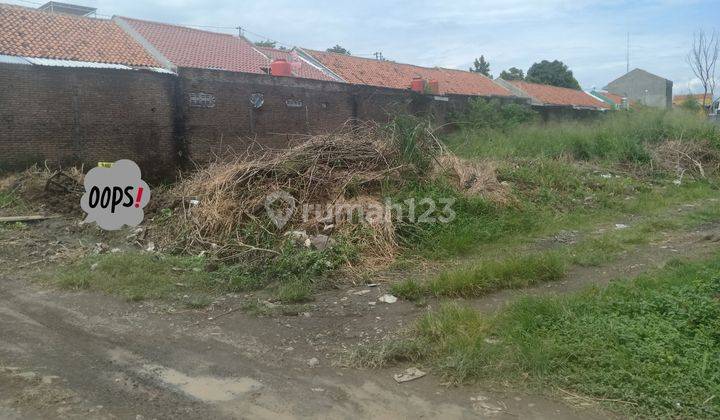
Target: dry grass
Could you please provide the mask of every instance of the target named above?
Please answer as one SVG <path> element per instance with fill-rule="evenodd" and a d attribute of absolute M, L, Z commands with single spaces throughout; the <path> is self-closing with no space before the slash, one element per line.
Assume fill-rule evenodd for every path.
<path fill-rule="evenodd" d="M 489 160 L 471 161 L 461 158 L 449 152 L 435 158 L 435 163 L 433 167 L 433 174 L 436 176 L 441 176 L 451 181 L 458 190 L 469 196 L 482 196 L 494 202 L 507 204 L 510 200 L 510 192 L 508 187 L 500 183 L 497 178 L 497 167 L 496 163 Z"/>
<path fill-rule="evenodd" d="M 482 194 L 494 201 L 507 201 L 507 189 L 497 181 L 494 164 L 488 163 L 471 163 L 450 155 L 425 126 L 381 127 L 375 124 L 346 124 L 335 133 L 303 137 L 299 144 L 283 150 L 267 149 L 259 153 L 255 151 L 200 167 L 168 192 L 182 205 L 166 231 L 167 243 L 178 244 L 178 232 L 183 232 L 180 247 L 185 251 L 207 250 L 224 260 L 273 253 L 274 240 L 281 238 L 283 228 L 278 229 L 270 222 L 265 209 L 267 197 L 275 193 L 289 194 L 294 202 L 295 212 L 284 228 L 353 239 L 367 261 L 390 261 L 397 254 L 396 226 L 386 212 L 381 193 L 386 183 L 399 187 L 408 179 L 419 180 L 446 177 L 467 195 Z M 289 207 L 284 200 L 276 200 L 272 206 L 282 214 Z M 428 171 L 428 161 L 436 168 Z M 328 218 L 327 208 L 335 210 Z"/>
<path fill-rule="evenodd" d="M 83 168 L 71 167 L 63 171 L 53 170 L 45 166 L 35 165 L 21 172 L 10 174 L 0 179 L 0 192 L 14 195 L 27 205 L 22 211 L 35 211 L 56 213 L 61 212 L 78 212 L 79 208 L 67 205 L 69 195 L 80 199 L 84 177 Z"/>
<path fill-rule="evenodd" d="M 310 204 L 332 205 L 348 201 L 348 195 L 357 196 L 371 194 L 379 189 L 381 181 L 398 176 L 401 170 L 408 169 L 407 165 L 400 161 L 397 150 L 387 138 L 387 132 L 374 124 L 357 126 L 347 125 L 337 132 L 326 135 L 309 136 L 299 145 L 283 150 L 267 150 L 250 158 L 246 155 L 236 157 L 233 161 L 215 162 L 201 168 L 175 186 L 170 193 L 180 197 L 183 203 L 198 199 L 199 204 L 184 210 L 182 223 L 188 232 L 186 247 L 224 248 L 230 244 L 250 249 L 255 248 L 239 235 L 239 228 L 249 223 L 264 225 L 266 196 L 276 192 L 284 192 L 291 195 L 295 201 L 296 210 Z M 302 211 L 296 211 L 287 226 L 299 226 Z M 383 226 L 380 231 L 388 231 L 392 228 Z"/>
<path fill-rule="evenodd" d="M 658 144 L 651 148 L 651 155 L 655 166 L 660 169 L 677 174 L 679 178 L 686 176 L 691 176 L 697 179 L 704 179 L 716 174 L 720 168 L 720 151 L 708 141 L 694 141 L 668 140 Z"/>

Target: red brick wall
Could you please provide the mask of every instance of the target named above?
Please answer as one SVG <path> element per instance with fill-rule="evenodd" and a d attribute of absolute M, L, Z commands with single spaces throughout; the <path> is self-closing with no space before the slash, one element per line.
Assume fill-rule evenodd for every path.
<path fill-rule="evenodd" d="M 351 119 L 388 121 L 393 114 L 406 113 L 429 115 L 439 124 L 444 123 L 449 111 L 463 110 L 469 98 L 464 96 L 451 96 L 445 101 L 407 91 L 294 78 L 196 69 L 181 69 L 178 76 L 141 71 L 52 67 L 0 64 L 0 170 L 24 167 L 29 163 L 47 161 L 51 165 L 66 165 L 82 163 L 92 167 L 99 161 L 112 161 L 123 158 L 133 159 L 140 165 L 146 178 L 172 177 L 180 164 L 206 161 L 231 151 L 241 152 L 255 144 L 283 146 L 297 134 L 313 134 L 333 131 Z M 262 94 L 265 103 L 258 109 L 253 109 L 249 100 L 252 94 Z"/>
<path fill-rule="evenodd" d="M 174 114 L 175 76 L 138 71 L 103 69 L 47 67 L 26 65 L 0 64 L 0 161 L 0 170 L 23 168 L 31 163 L 47 161 L 50 166 L 68 165 L 80 163 L 93 167 L 99 161 L 112 161 L 123 158 L 133 159 L 140 164 L 146 176 L 151 178 L 174 172 L 176 167 L 177 153 L 174 137 Z"/>
<path fill-rule="evenodd" d="M 182 96 L 182 119 L 185 129 L 183 137 L 191 160 L 201 162 L 224 154 L 230 150 L 241 152 L 259 143 L 271 146 L 282 146 L 297 134 L 313 134 L 333 131 L 351 119 L 370 120 L 386 122 L 396 113 L 430 114 L 440 123 L 445 122 L 448 111 L 464 109 L 469 97 L 461 96 L 451 96 L 448 101 L 437 101 L 431 96 L 415 94 L 409 91 L 294 78 L 197 69 L 181 69 L 179 74 Z M 209 94 L 214 100 L 212 107 L 191 106 L 191 95 Z M 254 110 L 250 102 L 251 94 L 262 94 L 264 102 L 261 108 Z M 295 102 L 299 107 L 288 107 L 288 100 Z"/>
<path fill-rule="evenodd" d="M 192 69 L 180 69 L 180 87 L 183 94 L 183 118 L 185 129 L 184 137 L 192 160 L 202 161 L 222 154 L 229 149 L 243 151 L 257 142 L 275 146 L 283 145 L 292 134 L 311 134 L 325 132 L 337 128 L 352 116 L 352 98 L 348 93 L 349 85 L 302 79 L 219 71 Z M 214 98 L 214 106 L 210 108 L 191 106 L 190 95 L 209 94 Z M 265 103 L 255 110 L 249 101 L 252 94 L 261 94 Z M 288 106 L 287 101 L 292 101 L 297 107 Z"/>

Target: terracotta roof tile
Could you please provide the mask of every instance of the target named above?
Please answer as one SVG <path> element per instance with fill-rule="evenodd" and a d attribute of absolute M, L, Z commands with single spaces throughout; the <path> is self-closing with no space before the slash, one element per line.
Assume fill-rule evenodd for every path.
<path fill-rule="evenodd" d="M 301 66 L 299 70 L 294 73 L 296 77 L 320 80 L 329 81 L 333 81 L 334 79 L 315 67 L 303 60 L 301 60 Z M 271 62 L 276 59 L 284 59 L 291 62 L 291 52 L 272 48 L 262 47 L 254 47 L 268 57 L 265 67 L 269 67 Z"/>
<path fill-rule="evenodd" d="M 31 57 L 118 64 L 143 67 L 158 67 L 159 65 L 149 54 L 116 24 L 109 20 L 49 13 L 18 6 L 0 5 L 0 54 Z"/>
<path fill-rule="evenodd" d="M 566 88 L 521 81 L 508 81 L 513 85 L 525 92 L 534 99 L 539 102 L 546 105 L 553 105 L 583 107 L 602 109 L 610 109 L 610 105 L 591 96 L 584 91 Z"/>
<path fill-rule="evenodd" d="M 409 89 L 412 77 L 420 77 L 427 80 L 432 79 L 438 80 L 441 93 L 487 96 L 511 96 L 510 92 L 483 75 L 466 71 L 440 68 L 430 68 L 387 61 L 382 61 L 351 56 L 347 55 L 309 50 L 304 50 L 313 57 L 349 83 L 385 87 L 399 89 Z"/>
<path fill-rule="evenodd" d="M 215 69 L 251 73 L 264 74 L 262 68 L 267 66 L 267 58 L 253 48 L 252 44 L 245 39 L 232 35 L 206 31 L 173 25 L 128 18 L 119 17 L 129 24 L 171 62 L 180 67 Z"/>
<path fill-rule="evenodd" d="M 695 94 L 674 95 L 672 101 L 674 105 L 682 105 L 687 99 L 693 98 L 699 103 L 703 103 L 703 93 Z M 709 92 L 705 97 L 705 106 L 709 106 L 713 101 L 711 96 Z"/>

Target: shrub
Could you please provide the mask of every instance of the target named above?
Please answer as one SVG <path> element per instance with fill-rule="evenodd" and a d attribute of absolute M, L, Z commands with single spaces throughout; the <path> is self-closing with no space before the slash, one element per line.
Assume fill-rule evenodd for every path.
<path fill-rule="evenodd" d="M 537 119 L 537 113 L 528 106 L 515 103 L 503 103 L 499 100 L 495 99 L 488 100 L 481 98 L 474 98 L 469 101 L 467 111 L 453 117 L 454 122 L 464 127 L 470 127 L 474 129 L 493 129 L 506 130 L 524 123 L 532 122 Z"/>

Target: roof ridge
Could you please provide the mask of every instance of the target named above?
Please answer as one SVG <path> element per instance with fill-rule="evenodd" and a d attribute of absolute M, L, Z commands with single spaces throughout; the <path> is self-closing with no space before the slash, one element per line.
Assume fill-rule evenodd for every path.
<path fill-rule="evenodd" d="M 345 54 L 333 52 L 316 50 L 307 48 L 303 48 L 303 50 L 311 52 L 316 52 L 324 54 L 330 54 L 337 55 L 343 57 L 349 57 L 368 61 L 373 62 L 383 63 L 383 62 L 414 67 L 423 69 L 432 70 L 443 70 L 459 72 L 470 74 L 475 74 L 483 77 L 489 80 L 492 80 L 490 78 L 480 73 L 467 71 L 466 70 L 449 68 L 445 67 L 435 66 L 431 67 L 418 65 L 417 64 L 407 63 L 390 60 L 378 60 L 373 58 L 356 56 L 351 54 Z"/>
<path fill-rule="evenodd" d="M 0 8 L 13 9 L 17 9 L 21 11 L 54 16 L 65 18 L 82 20 L 84 19 L 88 20 L 101 21 L 111 21 L 111 19 L 99 17 L 86 16 L 74 15 L 59 13 L 54 13 L 42 10 L 21 5 L 10 4 L 4 3 L 0 3 Z"/>
<path fill-rule="evenodd" d="M 534 82 L 530 82 L 525 80 L 513 80 L 515 81 L 510 81 L 510 83 L 516 82 L 521 83 L 534 84 L 532 85 L 545 86 L 572 91 L 575 92 L 579 92 L 588 93 L 581 89 L 576 89 L 548 84 Z"/>
<path fill-rule="evenodd" d="M 144 19 L 132 18 L 124 16 L 117 15 L 113 15 L 113 18 L 118 18 L 133 21 L 141 22 L 172 27 L 206 33 L 239 39 L 246 41 L 244 42 L 252 43 L 244 37 L 241 37 L 230 34 L 219 32 L 212 31 L 204 29 L 199 29 L 191 27 L 178 24 L 153 21 Z"/>

